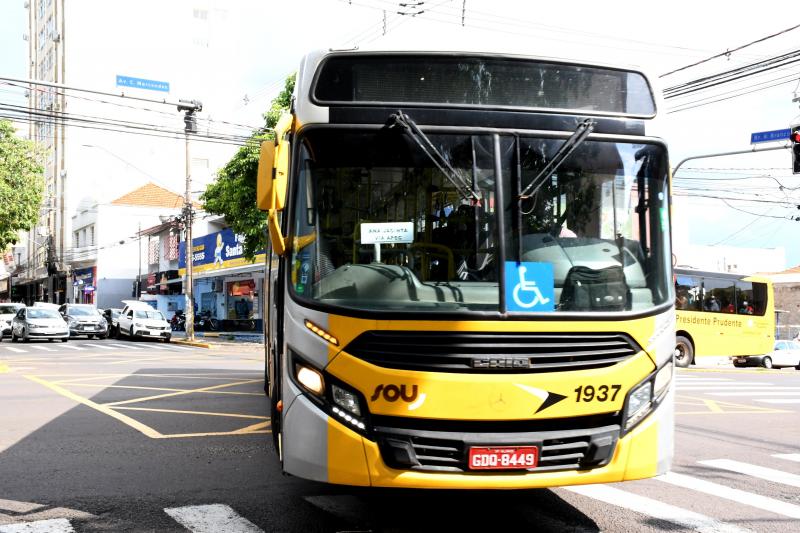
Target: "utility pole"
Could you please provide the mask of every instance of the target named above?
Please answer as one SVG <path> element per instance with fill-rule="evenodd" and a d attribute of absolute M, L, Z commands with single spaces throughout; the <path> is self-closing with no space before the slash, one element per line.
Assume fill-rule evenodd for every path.
<path fill-rule="evenodd" d="M 140 300 L 141 292 L 141 260 L 142 256 L 141 241 L 141 222 L 139 222 L 138 227 L 138 240 L 139 238 L 138 247 L 138 253 L 139 257 L 138 262 L 138 269 L 137 280 L 135 285 L 136 289 L 136 301 Z"/>
<path fill-rule="evenodd" d="M 197 126 L 195 113 L 202 110 L 202 103 L 195 100 L 181 100 L 177 107 L 179 112 L 185 112 L 184 120 L 186 171 L 184 219 L 186 228 L 186 277 L 184 290 L 186 311 L 185 312 L 186 321 L 185 328 L 188 341 L 194 341 L 194 309 L 193 286 L 193 239 L 192 235 L 193 213 L 191 191 L 191 167 L 189 133 L 197 133 Z"/>

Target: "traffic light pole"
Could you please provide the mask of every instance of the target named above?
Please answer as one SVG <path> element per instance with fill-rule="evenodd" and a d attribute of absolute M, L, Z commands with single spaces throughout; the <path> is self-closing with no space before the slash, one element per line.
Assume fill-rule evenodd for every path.
<path fill-rule="evenodd" d="M 749 150 L 745 150 L 726 152 L 705 154 L 688 157 L 682 160 L 673 168 L 672 172 L 673 178 L 678 170 L 685 162 L 696 159 L 708 158 L 751 153 L 758 153 L 768 151 L 784 149 L 788 149 L 792 146 L 788 143 L 787 145 L 775 146 L 759 149 L 755 146 Z"/>

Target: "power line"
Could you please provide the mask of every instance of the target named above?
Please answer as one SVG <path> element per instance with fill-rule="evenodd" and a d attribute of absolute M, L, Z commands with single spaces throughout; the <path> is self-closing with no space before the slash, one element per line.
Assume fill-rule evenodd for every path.
<path fill-rule="evenodd" d="M 686 107 L 674 108 L 670 110 L 667 110 L 667 114 L 672 114 L 716 103 L 736 98 L 764 90 L 794 82 L 794 80 L 790 80 L 781 82 L 761 88 L 727 97 L 709 101 Z"/>
<path fill-rule="evenodd" d="M 719 53 L 710 57 L 688 65 L 679 68 L 663 74 L 658 77 L 662 78 L 670 75 L 699 65 L 723 56 L 729 57 L 733 53 L 758 43 L 765 41 L 798 28 L 800 28 L 800 24 L 789 28 L 745 44 L 731 50 L 726 50 L 725 52 Z"/>

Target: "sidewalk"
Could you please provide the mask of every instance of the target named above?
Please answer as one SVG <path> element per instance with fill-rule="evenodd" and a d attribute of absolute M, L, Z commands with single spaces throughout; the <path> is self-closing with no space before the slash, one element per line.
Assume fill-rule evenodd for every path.
<path fill-rule="evenodd" d="M 218 346 L 240 346 L 250 348 L 262 349 L 264 342 L 264 338 L 263 334 L 254 332 L 215 332 L 195 331 L 195 343 L 190 343 L 186 338 L 186 333 L 183 331 L 172 331 L 172 338 L 174 342 L 182 344 L 191 344 L 202 347 L 211 348 Z"/>

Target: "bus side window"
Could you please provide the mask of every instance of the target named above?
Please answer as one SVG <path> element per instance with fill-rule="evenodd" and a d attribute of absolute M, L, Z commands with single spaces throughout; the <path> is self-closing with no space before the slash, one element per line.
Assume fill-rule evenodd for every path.
<path fill-rule="evenodd" d="M 731 280 L 707 277 L 704 280 L 704 291 L 705 295 L 704 306 L 704 310 L 714 312 L 722 312 L 735 313 L 735 307 L 734 282 Z"/>
<path fill-rule="evenodd" d="M 675 282 L 676 296 L 676 309 L 683 310 L 700 310 L 701 292 L 701 280 L 693 276 L 678 275 Z"/>

